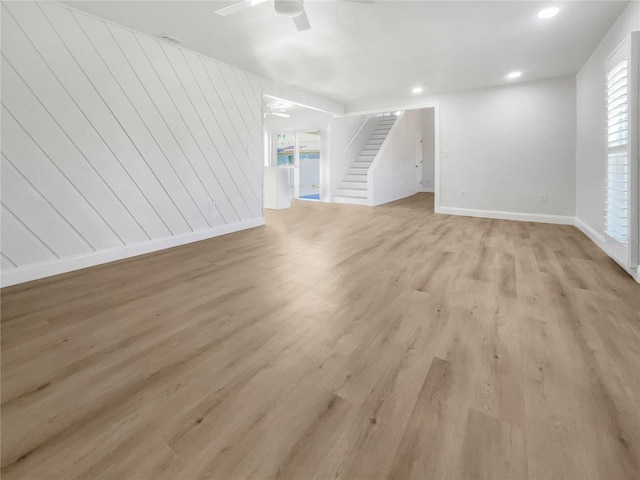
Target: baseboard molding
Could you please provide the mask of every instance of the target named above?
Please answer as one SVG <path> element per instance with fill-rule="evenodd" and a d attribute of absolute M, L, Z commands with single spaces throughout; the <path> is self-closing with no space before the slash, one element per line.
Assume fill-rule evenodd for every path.
<path fill-rule="evenodd" d="M 602 250 L 606 252 L 606 242 L 604 236 L 600 233 L 584 222 L 580 219 L 576 217 L 574 225 L 591 240 Z"/>
<path fill-rule="evenodd" d="M 434 189 L 432 186 L 431 188 L 427 187 L 423 187 L 420 191 L 420 192 L 429 193 L 434 193 Z"/>
<path fill-rule="evenodd" d="M 569 216 L 522 213 L 517 212 L 495 211 L 472 209 L 468 209 L 452 207 L 440 207 L 435 207 L 435 213 L 452 215 L 476 217 L 517 221 L 522 221 L 542 223 L 560 224 L 565 225 L 575 225 L 575 217 Z"/>
<path fill-rule="evenodd" d="M 133 245 L 100 251 L 76 257 L 60 259 L 50 263 L 19 267 L 3 272 L 0 276 L 0 286 L 5 287 L 38 279 L 98 265 L 166 249 L 215 237 L 264 225 L 265 221 L 264 217 L 260 217 L 249 220 L 220 226 L 209 229 Z"/>
<path fill-rule="evenodd" d="M 606 240 L 603 234 L 598 232 L 576 216 L 574 225 L 591 240 L 604 252 L 608 255 L 606 247 Z M 640 269 L 630 269 L 619 262 L 615 258 L 611 257 L 611 259 L 620 265 L 636 282 L 640 283 Z"/>

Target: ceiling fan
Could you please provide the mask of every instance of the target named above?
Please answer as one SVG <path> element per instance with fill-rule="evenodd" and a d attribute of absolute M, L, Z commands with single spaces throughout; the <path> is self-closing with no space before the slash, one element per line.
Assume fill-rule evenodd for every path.
<path fill-rule="evenodd" d="M 304 8 L 304 0 L 273 0 L 276 13 L 286 16 L 292 17 L 298 31 L 309 30 L 311 27 Z M 265 2 L 270 0 L 243 0 L 232 5 L 216 10 L 215 13 L 222 16 L 226 16 L 251 7 Z M 375 0 L 342 0 L 357 3 L 375 3 Z"/>

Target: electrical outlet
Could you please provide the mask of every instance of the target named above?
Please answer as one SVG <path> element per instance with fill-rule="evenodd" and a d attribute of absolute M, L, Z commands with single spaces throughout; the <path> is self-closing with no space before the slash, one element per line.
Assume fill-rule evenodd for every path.
<path fill-rule="evenodd" d="M 460 197 L 463 198 L 467 197 L 466 196 L 466 191 L 461 191 L 460 193 Z"/>
<path fill-rule="evenodd" d="M 547 195 L 545 194 L 540 194 L 539 197 L 539 202 L 546 202 L 547 200 Z"/>
<path fill-rule="evenodd" d="M 445 149 L 444 152 L 444 157 L 449 157 L 449 150 Z"/>
<path fill-rule="evenodd" d="M 210 213 L 212 213 L 216 212 L 216 206 L 215 202 L 211 201 L 208 208 Z"/>

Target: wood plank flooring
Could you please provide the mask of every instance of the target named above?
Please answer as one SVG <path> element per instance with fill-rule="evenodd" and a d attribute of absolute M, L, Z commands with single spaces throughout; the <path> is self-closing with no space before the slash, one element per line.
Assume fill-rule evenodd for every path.
<path fill-rule="evenodd" d="M 640 479 L 640 287 L 574 227 L 433 215 L 433 194 L 422 194 L 376 208 L 300 202 L 281 212 L 267 211 L 267 226 L 2 290 L 2 479 L 237 479 L 241 478 L 556 479 Z"/>

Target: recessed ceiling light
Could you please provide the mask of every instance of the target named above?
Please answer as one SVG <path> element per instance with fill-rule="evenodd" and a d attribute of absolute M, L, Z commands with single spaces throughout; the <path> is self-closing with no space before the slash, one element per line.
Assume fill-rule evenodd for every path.
<path fill-rule="evenodd" d="M 522 74 L 522 72 L 518 71 L 514 71 L 507 74 L 507 76 L 508 79 L 514 79 L 519 78 Z"/>
<path fill-rule="evenodd" d="M 549 7 L 540 11 L 537 15 L 539 19 L 547 19 L 551 18 L 555 16 L 559 13 L 559 8 L 557 7 Z"/>
<path fill-rule="evenodd" d="M 418 94 L 423 92 L 423 88 L 418 86 L 412 89 L 412 94 Z"/>

